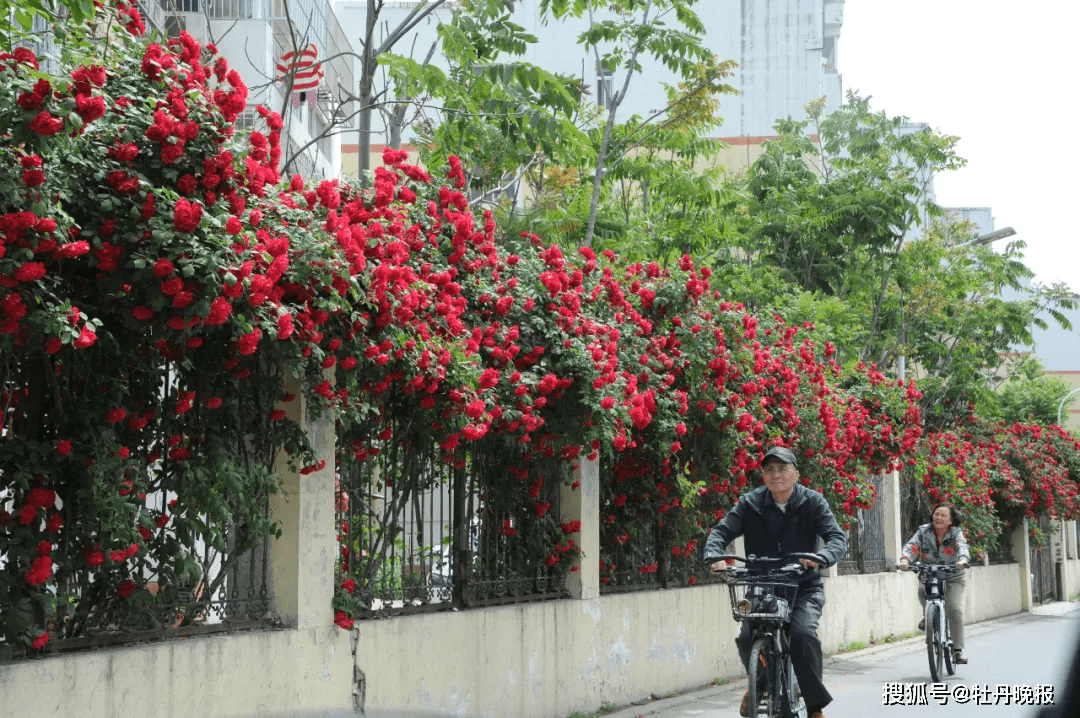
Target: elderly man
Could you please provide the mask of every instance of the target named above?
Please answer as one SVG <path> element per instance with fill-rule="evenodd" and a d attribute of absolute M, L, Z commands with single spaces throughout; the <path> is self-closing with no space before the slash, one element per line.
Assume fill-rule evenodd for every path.
<path fill-rule="evenodd" d="M 743 535 L 746 554 L 762 557 L 781 557 L 790 553 L 816 553 L 822 560 L 799 559 L 808 570 L 801 575 L 791 618 L 790 643 L 793 666 L 810 718 L 825 718 L 821 710 L 833 700 L 822 682 L 823 655 L 817 627 L 824 605 L 824 587 L 819 569 L 835 564 L 847 551 L 847 537 L 839 526 L 822 494 L 798 484 L 799 473 L 795 454 L 789 448 L 775 447 L 767 450 L 762 463 L 764 485 L 743 495 L 735 507 L 713 528 L 707 541 L 704 557 L 714 574 L 720 575 L 728 566 L 720 560 L 730 542 Z M 744 665 L 748 669 L 750 648 L 750 625 L 745 621 L 736 642 Z M 749 716 L 748 691 L 740 706 L 740 715 Z M 824 546 L 818 550 L 818 539 L 824 540 Z"/>

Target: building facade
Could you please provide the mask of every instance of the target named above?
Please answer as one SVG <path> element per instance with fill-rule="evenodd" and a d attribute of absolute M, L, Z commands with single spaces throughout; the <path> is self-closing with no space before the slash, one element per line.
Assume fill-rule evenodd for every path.
<path fill-rule="evenodd" d="M 249 87 L 248 108 L 237 121 L 238 128 L 258 127 L 260 120 L 254 109 L 260 104 L 280 113 L 286 125 L 282 134 L 283 174 L 299 174 L 307 179 L 339 177 L 341 170 L 341 129 L 347 126 L 351 107 L 347 99 L 354 88 L 352 47 L 328 0 L 141 0 L 140 6 L 150 26 L 173 38 L 183 30 L 202 43 L 212 42 Z M 290 92 L 289 72 L 280 72 L 278 66 L 293 67 L 284 57 L 310 46 L 314 48 L 314 58 L 321 67 L 321 77 L 317 87 L 303 92 Z"/>

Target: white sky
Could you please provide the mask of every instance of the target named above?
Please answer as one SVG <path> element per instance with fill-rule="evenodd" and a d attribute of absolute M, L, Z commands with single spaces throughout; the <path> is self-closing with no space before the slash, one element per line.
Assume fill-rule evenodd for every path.
<path fill-rule="evenodd" d="M 838 65 L 844 87 L 872 97 L 870 109 L 921 121 L 947 134 L 959 136 L 958 153 L 969 161 L 965 169 L 937 176 L 934 182 L 938 203 L 944 206 L 990 206 L 998 229 L 1010 225 L 1027 245 L 1024 259 L 1041 283 L 1061 281 L 1080 291 L 1080 139 L 1076 130 L 1080 117 L 1076 76 L 1080 70 L 1080 4 L 1069 2 L 1021 2 L 1001 0 L 846 0 L 838 51 Z"/>

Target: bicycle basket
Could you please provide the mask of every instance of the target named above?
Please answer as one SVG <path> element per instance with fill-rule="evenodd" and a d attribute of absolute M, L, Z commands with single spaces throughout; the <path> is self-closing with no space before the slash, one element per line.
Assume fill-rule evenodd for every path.
<path fill-rule="evenodd" d="M 772 580 L 763 580 L 759 577 L 750 577 L 736 579 L 728 584 L 733 617 L 738 621 L 751 620 L 767 620 L 781 622 L 788 622 L 798 588 L 796 583 Z"/>

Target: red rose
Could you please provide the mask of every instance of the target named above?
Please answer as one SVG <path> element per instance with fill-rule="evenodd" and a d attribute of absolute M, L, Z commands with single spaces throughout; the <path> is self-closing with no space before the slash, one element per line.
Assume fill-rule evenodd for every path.
<path fill-rule="evenodd" d="M 135 589 L 136 585 L 133 580 L 128 580 L 121 583 L 117 588 L 117 592 L 120 597 L 125 599 L 129 597 Z"/>
<path fill-rule="evenodd" d="M 44 276 L 46 272 L 45 265 L 40 262 L 26 262 L 16 269 L 14 273 L 14 277 L 17 281 L 24 282 L 36 281 Z"/>
<path fill-rule="evenodd" d="M 175 230 L 182 233 L 192 232 L 199 227 L 202 216 L 202 206 L 197 202 L 191 202 L 183 198 L 177 200 L 174 210 L 174 220 L 173 225 Z"/>
<path fill-rule="evenodd" d="M 23 110 L 33 110 L 37 109 L 43 104 L 45 97 L 35 92 L 28 92 L 24 91 L 17 98 L 16 102 Z"/>
<path fill-rule="evenodd" d="M 78 338 L 72 343 L 75 348 L 86 348 L 94 344 L 97 338 L 96 333 L 91 330 L 87 325 L 84 325 Z"/>
<path fill-rule="evenodd" d="M 32 646 L 32 649 L 37 650 L 41 649 L 48 641 L 50 636 L 49 632 L 44 632 L 33 639 L 31 646 Z"/>
<path fill-rule="evenodd" d="M 60 253 L 63 258 L 73 258 L 85 255 L 90 252 L 90 244 L 86 241 L 81 240 L 64 245 L 60 250 Z"/>
<path fill-rule="evenodd" d="M 41 170 L 33 169 L 31 170 L 25 170 L 22 175 L 22 182 L 26 187 L 30 188 L 38 186 L 44 183 L 45 179 L 44 173 Z"/>
<path fill-rule="evenodd" d="M 40 69 L 36 56 L 28 47 L 20 46 L 14 49 L 12 56 L 17 63 L 33 67 L 35 70 Z"/>
<path fill-rule="evenodd" d="M 71 442 L 65 439 L 58 442 L 57 448 L 57 452 L 65 456 L 69 455 L 71 451 Z"/>
<path fill-rule="evenodd" d="M 48 136 L 57 134 L 64 129 L 64 121 L 60 118 L 56 117 L 47 111 L 42 111 L 30 122 L 30 129 L 42 135 Z"/>
<path fill-rule="evenodd" d="M 132 312 L 133 315 L 136 319 L 144 321 L 153 318 L 153 311 L 148 307 L 140 305 L 135 307 Z"/>
<path fill-rule="evenodd" d="M 159 258 L 156 262 L 152 270 L 154 275 L 158 277 L 166 277 L 174 272 L 174 265 L 168 258 Z"/>
<path fill-rule="evenodd" d="M 184 149 L 182 144 L 178 143 L 176 144 L 165 144 L 160 153 L 161 158 L 163 163 L 168 164 L 174 164 L 183 154 Z"/>
<path fill-rule="evenodd" d="M 101 96 L 94 97 L 90 97 L 83 95 L 77 95 L 75 99 L 76 101 L 76 111 L 86 124 L 87 124 L 103 116 L 105 112 L 105 105 L 104 100 Z"/>
<path fill-rule="evenodd" d="M 256 328 L 251 332 L 246 334 L 241 337 L 238 342 L 238 350 L 241 355 L 250 355 L 254 353 L 261 338 L 262 333 L 260 329 Z"/>
<path fill-rule="evenodd" d="M 107 423 L 114 424 L 123 420 L 127 415 L 125 410 L 121 408 L 117 408 L 108 412 L 106 419 Z"/>
<path fill-rule="evenodd" d="M 285 313 L 278 316 L 277 321 L 277 338 L 280 340 L 284 340 L 289 338 L 294 333 L 293 318 L 291 314 Z"/>
<path fill-rule="evenodd" d="M 173 296 L 177 295 L 183 291 L 183 280 L 178 277 L 173 277 L 161 283 L 160 288 L 162 294 L 169 296 Z"/>
<path fill-rule="evenodd" d="M 31 564 L 31 569 L 25 575 L 28 584 L 35 586 L 47 582 L 52 576 L 52 560 L 48 555 L 35 557 Z"/>
<path fill-rule="evenodd" d="M 354 619 L 346 615 L 344 611 L 340 611 L 335 614 L 334 621 L 339 627 L 345 630 L 350 630 L 354 624 Z"/>

